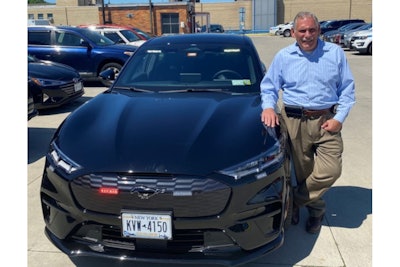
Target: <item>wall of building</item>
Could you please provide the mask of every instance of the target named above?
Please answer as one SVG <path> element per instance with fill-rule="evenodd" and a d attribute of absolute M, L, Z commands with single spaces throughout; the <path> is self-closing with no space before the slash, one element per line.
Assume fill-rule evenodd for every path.
<path fill-rule="evenodd" d="M 34 18 L 37 19 L 39 14 L 43 14 L 43 18 L 47 20 L 47 14 L 50 13 L 53 15 L 53 25 L 70 25 L 74 26 L 82 24 L 95 24 L 99 23 L 99 15 L 97 6 L 61 6 L 57 5 L 55 6 L 32 6 L 28 7 L 28 14 L 33 14 Z"/>
<path fill-rule="evenodd" d="M 141 5 L 133 6 L 135 5 L 125 6 L 110 6 L 105 8 L 105 20 L 107 23 L 121 25 L 136 27 L 148 32 L 158 35 L 162 35 L 161 24 L 161 17 L 163 13 L 179 13 L 179 22 L 183 22 L 185 27 L 179 27 L 179 33 L 189 33 L 190 24 L 188 24 L 188 15 L 186 2 L 172 5 L 158 5 L 154 4 L 152 8 L 153 29 L 151 29 L 150 10 L 148 5 Z M 103 23 L 103 13 L 102 8 L 98 8 L 98 16 L 100 19 L 99 23 Z"/>
<path fill-rule="evenodd" d="M 278 0 L 278 23 L 291 22 L 298 12 L 303 11 L 309 11 L 315 13 L 319 20 L 344 19 L 363 19 L 367 22 L 372 22 L 372 0 Z"/>
<path fill-rule="evenodd" d="M 236 30 L 240 29 L 240 13 L 239 15 L 240 8 L 245 8 L 244 29 L 252 29 L 252 19 L 253 15 L 252 6 L 252 0 L 243 0 L 230 3 L 195 3 L 195 12 L 210 12 L 210 24 L 220 24 L 224 26 L 225 30 Z M 205 18 L 200 19 L 198 24 L 202 25 L 206 24 Z"/>

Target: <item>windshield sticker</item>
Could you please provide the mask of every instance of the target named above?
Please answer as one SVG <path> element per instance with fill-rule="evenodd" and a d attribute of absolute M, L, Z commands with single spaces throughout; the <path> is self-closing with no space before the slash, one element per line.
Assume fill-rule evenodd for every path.
<path fill-rule="evenodd" d="M 249 79 L 245 79 L 243 80 L 232 80 L 232 85 L 237 86 L 251 85 L 251 83 Z"/>

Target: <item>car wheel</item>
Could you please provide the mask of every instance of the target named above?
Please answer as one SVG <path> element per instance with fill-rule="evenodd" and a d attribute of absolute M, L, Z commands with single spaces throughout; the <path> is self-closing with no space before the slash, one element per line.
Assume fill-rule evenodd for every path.
<path fill-rule="evenodd" d="M 372 42 L 371 42 L 368 47 L 367 51 L 369 55 L 372 55 Z"/>
<path fill-rule="evenodd" d="M 290 37 L 291 35 L 290 30 L 285 30 L 283 34 L 284 37 Z"/>

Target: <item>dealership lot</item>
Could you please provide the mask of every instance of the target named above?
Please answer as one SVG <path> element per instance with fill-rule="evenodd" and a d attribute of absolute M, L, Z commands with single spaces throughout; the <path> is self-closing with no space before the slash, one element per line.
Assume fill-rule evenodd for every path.
<path fill-rule="evenodd" d="M 244 266 L 248 267 L 307 266 L 335 266 L 358 267 L 372 266 L 372 56 L 360 55 L 355 51 L 346 51 L 356 82 L 356 104 L 346 121 L 342 132 L 345 145 L 342 176 L 334 186 L 326 195 L 328 210 L 324 220 L 321 232 L 317 235 L 307 234 L 304 229 L 307 214 L 305 209 L 302 210 L 300 224 L 292 227 L 287 231 L 284 245 L 279 249 L 266 256 Z M 42 114 L 28 121 L 28 239 L 27 245 L 28 253 L 28 266 L 32 267 L 57 266 L 129 266 L 128 263 L 99 260 L 93 258 L 71 259 L 56 248 L 44 235 L 44 224 L 41 214 L 39 191 L 44 162 L 44 158 L 51 136 L 65 117 L 76 108 L 107 88 L 94 84 L 86 84 L 85 93 L 81 99 L 65 106 Z M 292 38 L 285 38 L 277 36 L 259 35 L 252 36 L 261 58 L 267 67 L 278 50 L 294 41 Z M 151 266 L 146 264 L 134 264 L 133 266 Z M 152 266 L 162 266 L 153 264 Z"/>

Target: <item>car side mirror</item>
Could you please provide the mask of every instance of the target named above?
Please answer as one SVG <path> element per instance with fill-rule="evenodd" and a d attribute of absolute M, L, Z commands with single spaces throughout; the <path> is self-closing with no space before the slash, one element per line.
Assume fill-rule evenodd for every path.
<path fill-rule="evenodd" d="M 107 69 L 103 71 L 99 74 L 99 76 L 102 80 L 102 83 L 107 86 L 111 86 L 113 82 L 114 82 L 116 77 L 113 69 Z"/>

